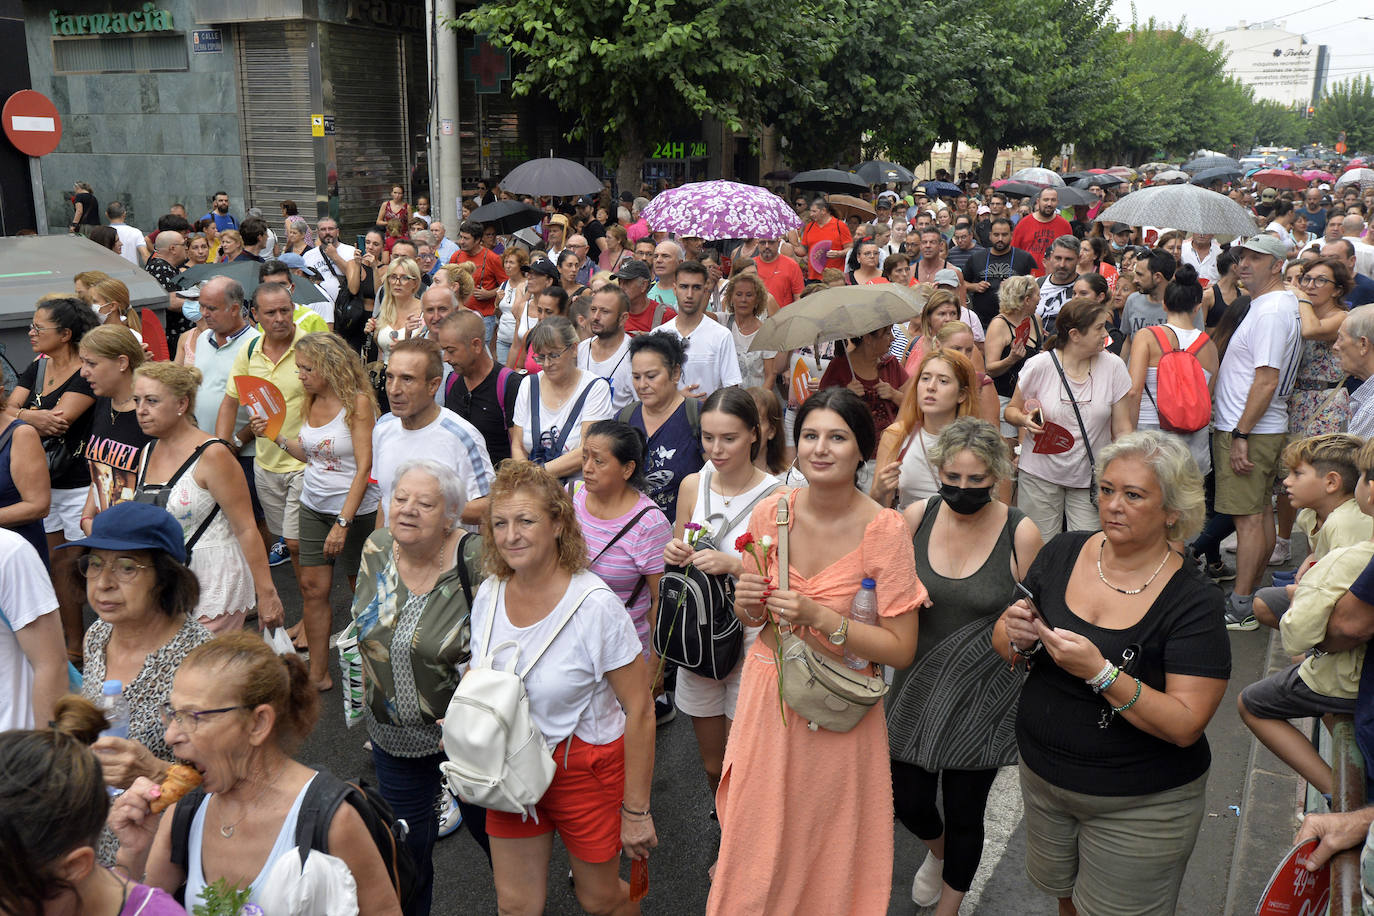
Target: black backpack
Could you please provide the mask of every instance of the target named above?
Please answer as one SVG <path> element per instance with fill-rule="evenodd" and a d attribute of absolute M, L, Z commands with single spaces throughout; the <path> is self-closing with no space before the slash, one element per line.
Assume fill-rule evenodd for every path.
<path fill-rule="evenodd" d="M 705 573 L 689 563 L 686 567 L 668 566 L 660 579 L 657 621 L 653 635 L 653 648 L 662 657 L 698 675 L 718 680 L 728 677 L 740 658 L 744 633 L 743 626 L 734 613 L 734 583 L 730 575 Z M 731 531 L 752 512 L 755 506 L 783 485 L 775 483 L 756 496 L 733 520 L 712 512 L 710 505 L 710 470 L 704 470 L 705 516 L 708 522 L 714 517 L 722 518 L 720 532 Z M 718 549 L 719 545 L 708 535 L 703 535 L 696 543 L 697 549 Z"/>
<path fill-rule="evenodd" d="M 404 821 L 398 819 L 378 790 L 365 781 L 347 782 L 316 766 L 317 773 L 307 789 L 299 812 L 295 838 L 303 866 L 310 849 L 329 854 L 328 833 L 335 814 L 341 804 L 347 802 L 358 812 L 378 849 L 402 908 L 407 909 L 413 901 L 418 877 L 418 870 L 412 854 L 404 840 L 409 828 Z M 189 838 L 194 815 L 206 797 L 205 791 L 198 787 L 181 799 L 174 808 L 171 836 L 171 862 L 186 872 L 188 865 Z M 184 903 L 184 884 L 177 894 L 178 902 Z"/>

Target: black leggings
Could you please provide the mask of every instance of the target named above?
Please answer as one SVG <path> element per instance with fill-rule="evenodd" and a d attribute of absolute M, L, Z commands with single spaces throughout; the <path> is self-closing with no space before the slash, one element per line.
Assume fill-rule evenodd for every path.
<path fill-rule="evenodd" d="M 906 828 L 923 840 L 935 840 L 943 834 L 945 841 L 944 883 L 955 891 L 966 893 L 970 888 L 981 858 L 984 840 L 984 817 L 987 799 L 998 769 L 974 770 L 943 770 L 933 773 L 913 764 L 892 760 L 892 770 L 895 814 Z M 936 790 L 942 784 L 945 821 L 936 803 Z"/>

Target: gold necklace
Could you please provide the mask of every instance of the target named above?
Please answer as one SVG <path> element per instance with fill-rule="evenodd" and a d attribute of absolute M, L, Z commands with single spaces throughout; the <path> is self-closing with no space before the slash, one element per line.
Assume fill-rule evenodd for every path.
<path fill-rule="evenodd" d="M 263 786 L 254 798 L 251 803 L 245 804 L 242 815 L 231 824 L 225 824 L 222 819 L 219 831 L 224 838 L 232 838 L 236 827 L 246 818 L 248 814 L 261 800 L 268 790 L 277 780 L 286 767 L 286 763 L 284 763 L 274 778 L 264 781 Z M 221 795 L 221 801 L 225 800 Z"/>
<path fill-rule="evenodd" d="M 1162 570 L 1169 558 L 1171 551 L 1166 545 L 1166 551 L 1157 568 L 1142 586 L 1133 590 L 1122 589 L 1108 581 L 1103 571 L 1102 562 L 1106 541 L 1105 535 L 1099 545 L 1099 555 L 1097 559 L 1097 570 L 1100 580 L 1110 588 L 1121 594 L 1129 596 L 1139 595 L 1149 587 Z"/>

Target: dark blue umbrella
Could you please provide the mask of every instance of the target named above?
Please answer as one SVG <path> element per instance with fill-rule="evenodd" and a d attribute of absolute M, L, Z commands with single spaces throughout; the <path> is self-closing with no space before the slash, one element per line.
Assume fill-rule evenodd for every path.
<path fill-rule="evenodd" d="M 1202 170 L 1191 179 L 1192 184 L 1202 186 L 1221 181 L 1233 181 L 1242 178 L 1242 171 L 1238 168 L 1226 166 Z"/>
<path fill-rule="evenodd" d="M 958 185 L 948 182 L 936 180 L 928 180 L 920 183 L 921 188 L 925 191 L 928 196 L 943 197 L 956 197 L 966 193 Z"/>

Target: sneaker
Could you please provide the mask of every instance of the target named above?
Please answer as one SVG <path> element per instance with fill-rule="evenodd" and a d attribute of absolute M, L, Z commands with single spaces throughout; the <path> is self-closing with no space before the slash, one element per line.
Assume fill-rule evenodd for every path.
<path fill-rule="evenodd" d="M 1252 631 L 1258 628 L 1258 623 L 1252 611 L 1252 597 L 1248 596 L 1244 601 L 1238 599 L 1236 595 L 1233 593 L 1227 597 L 1224 619 L 1227 630 Z"/>
<path fill-rule="evenodd" d="M 924 907 L 933 906 L 941 898 L 943 887 L 942 877 L 944 860 L 936 858 L 933 853 L 928 852 L 924 862 L 915 874 L 912 889 L 912 900 L 917 906 Z"/>
<path fill-rule="evenodd" d="M 439 815 L 439 825 L 438 838 L 444 838 L 455 832 L 461 825 L 463 820 L 461 811 L 455 798 L 446 787 L 441 790 L 441 799 L 447 804 Z"/>
<path fill-rule="evenodd" d="M 1208 563 L 1203 566 L 1203 570 L 1204 574 L 1217 583 L 1231 581 L 1236 578 L 1236 572 L 1234 568 L 1226 564 L 1224 560 L 1219 560 L 1215 563 Z"/>
<path fill-rule="evenodd" d="M 289 551 L 283 538 L 277 542 L 269 549 L 268 554 L 269 566 L 274 567 L 289 562 L 290 558 Z"/>
<path fill-rule="evenodd" d="M 1291 547 L 1290 540 L 1279 538 L 1276 542 L 1274 549 L 1268 561 L 1268 566 L 1288 564 L 1291 559 Z"/>
<path fill-rule="evenodd" d="M 1227 553 L 1237 553 L 1237 535 L 1233 533 L 1225 538 L 1221 543 L 1221 549 Z"/>
<path fill-rule="evenodd" d="M 672 721 L 675 717 L 677 712 L 673 703 L 666 696 L 655 698 L 655 703 L 656 725 L 660 727 Z"/>

